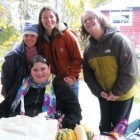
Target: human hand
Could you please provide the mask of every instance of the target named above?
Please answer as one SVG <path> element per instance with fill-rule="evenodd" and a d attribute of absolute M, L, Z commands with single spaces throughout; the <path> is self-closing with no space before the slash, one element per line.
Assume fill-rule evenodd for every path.
<path fill-rule="evenodd" d="M 62 123 L 63 119 L 65 116 L 63 113 L 62 115 L 59 119 L 58 117 L 58 128 L 61 129 L 62 127 Z"/>
<path fill-rule="evenodd" d="M 64 80 L 69 86 L 73 85 L 76 81 L 77 80 L 67 77 L 65 77 Z"/>
<path fill-rule="evenodd" d="M 107 100 L 108 101 L 114 101 L 120 97 L 118 96 L 116 96 L 111 92 L 110 91 L 108 95 L 106 92 L 102 91 L 101 93 L 101 97 Z"/>
<path fill-rule="evenodd" d="M 58 129 L 62 129 L 62 123 L 58 121 L 58 127 L 57 125 Z"/>
<path fill-rule="evenodd" d="M 108 94 L 106 92 L 102 91 L 101 92 L 101 97 L 107 100 L 108 98 Z"/>
<path fill-rule="evenodd" d="M 119 98 L 119 96 L 115 96 L 112 92 L 113 91 L 109 92 L 109 95 L 107 100 L 110 101 L 114 101 Z"/>
<path fill-rule="evenodd" d="M 20 115 L 25 115 L 25 112 L 22 112 L 21 110 Z"/>

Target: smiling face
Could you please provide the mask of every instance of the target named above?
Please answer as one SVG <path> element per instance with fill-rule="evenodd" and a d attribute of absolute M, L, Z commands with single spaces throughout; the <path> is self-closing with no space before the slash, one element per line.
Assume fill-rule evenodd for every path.
<path fill-rule="evenodd" d="M 47 64 L 40 62 L 36 62 L 31 69 L 31 76 L 32 76 L 35 83 L 40 84 L 41 84 L 47 81 L 49 78 L 51 71 L 50 73 L 50 68 L 51 67 L 47 66 Z"/>
<path fill-rule="evenodd" d="M 35 45 L 37 41 L 37 36 L 30 34 L 25 34 L 23 37 L 23 39 L 25 43 L 26 44 L 28 49 L 32 49 Z"/>
<path fill-rule="evenodd" d="M 96 13 L 96 16 L 93 12 L 89 11 L 87 13 L 86 11 L 82 17 L 82 24 L 85 30 L 92 36 L 93 36 L 94 39 L 99 40 L 101 40 L 99 39 L 103 36 L 105 29 L 104 31 L 104 27 L 102 27 L 103 23 L 101 22 L 101 18 L 98 14 L 98 17 Z"/>
<path fill-rule="evenodd" d="M 44 27 L 48 35 L 51 35 L 52 30 L 56 27 L 58 23 L 57 18 L 54 13 L 50 10 L 44 10 L 41 16 L 41 20 Z"/>
<path fill-rule="evenodd" d="M 84 27 L 89 34 L 93 35 L 99 31 L 100 31 L 101 27 L 100 23 L 99 22 L 97 17 L 91 12 L 88 12 L 84 14 L 82 18 L 82 22 Z"/>

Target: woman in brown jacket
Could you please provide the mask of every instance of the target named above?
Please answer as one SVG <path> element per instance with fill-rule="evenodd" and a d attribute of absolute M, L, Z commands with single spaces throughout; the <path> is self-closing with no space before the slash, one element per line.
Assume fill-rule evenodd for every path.
<path fill-rule="evenodd" d="M 53 74 L 54 74 L 59 78 L 64 80 L 73 90 L 78 97 L 79 82 L 78 77 L 79 79 L 79 74 L 81 71 L 82 57 L 79 44 L 76 35 L 70 30 L 69 30 L 66 24 L 59 21 L 59 17 L 57 13 L 53 8 L 49 7 L 43 7 L 40 12 L 39 15 L 39 38 L 40 44 L 44 54 L 44 56 L 48 58 L 51 64 L 51 69 Z"/>

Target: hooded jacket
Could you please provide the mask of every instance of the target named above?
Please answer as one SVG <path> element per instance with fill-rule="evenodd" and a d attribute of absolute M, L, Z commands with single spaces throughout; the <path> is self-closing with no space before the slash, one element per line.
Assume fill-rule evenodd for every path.
<path fill-rule="evenodd" d="M 119 96 L 119 101 L 121 100 L 125 100 L 129 99 L 134 96 L 136 92 L 136 88 L 135 84 L 137 79 L 138 73 L 138 69 L 136 57 L 134 49 L 132 43 L 128 40 L 129 39 L 117 30 L 118 29 L 112 28 L 107 28 L 104 35 L 102 37 L 99 41 L 97 41 L 92 37 L 90 37 L 88 46 L 86 48 L 84 52 L 84 60 L 83 67 L 84 77 L 85 81 L 91 90 L 93 94 L 97 96 L 97 97 L 101 97 L 100 96 L 101 91 L 104 91 L 108 93 L 112 91 L 114 95 Z"/>
<path fill-rule="evenodd" d="M 25 45 L 22 41 L 22 43 L 18 44 L 13 50 L 6 55 L 5 60 L 2 66 L 1 80 L 2 88 L 1 94 L 5 96 L 8 92 L 14 85 L 14 84 L 20 86 L 24 77 L 26 77 L 28 74 L 28 70 L 27 59 Z M 41 50 L 37 47 L 37 50 L 38 54 L 41 54 Z"/>
<path fill-rule="evenodd" d="M 57 35 L 59 34 L 55 34 L 50 42 L 49 38 L 45 32 L 43 37 L 40 41 L 41 47 L 43 51 L 44 55 L 49 61 L 51 65 L 51 70 L 53 74 L 58 75 L 56 76 L 62 79 L 65 77 L 73 78 L 78 79 L 79 74 L 81 71 L 82 59 L 82 55 L 80 50 L 80 46 L 77 39 L 76 35 L 70 30 L 68 28 L 66 24 L 63 23 L 59 24 L 59 29 L 62 33 L 61 37 Z"/>
<path fill-rule="evenodd" d="M 71 89 L 64 81 L 60 80 L 57 78 L 55 78 L 52 83 L 53 85 L 54 93 L 56 97 L 56 112 L 58 112 L 65 115 L 64 120 L 63 118 L 62 124 L 63 128 L 69 128 L 74 129 L 75 125 L 80 123 L 81 118 L 82 120 L 81 112 L 81 108 L 77 97 L 73 91 Z M 26 95 L 25 94 L 24 101 L 25 111 L 25 115 L 32 117 L 36 116 L 37 115 L 42 112 L 42 106 L 44 98 L 45 88 L 45 87 L 40 89 L 34 88 L 31 87 Z M 6 98 L 4 99 L 0 105 L 0 118 L 3 117 L 12 117 L 20 114 L 20 103 L 17 107 L 14 113 L 13 113 L 11 109 L 11 105 L 16 95 L 15 96 L 16 87 L 14 90 L 10 92 Z"/>

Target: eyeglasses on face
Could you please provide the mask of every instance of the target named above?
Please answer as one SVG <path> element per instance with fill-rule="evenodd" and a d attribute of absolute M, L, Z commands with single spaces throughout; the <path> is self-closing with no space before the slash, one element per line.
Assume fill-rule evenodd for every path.
<path fill-rule="evenodd" d="M 87 24 L 86 23 L 91 21 L 97 18 L 96 17 L 94 14 L 94 16 L 90 16 L 89 18 L 83 20 L 83 24 Z"/>

